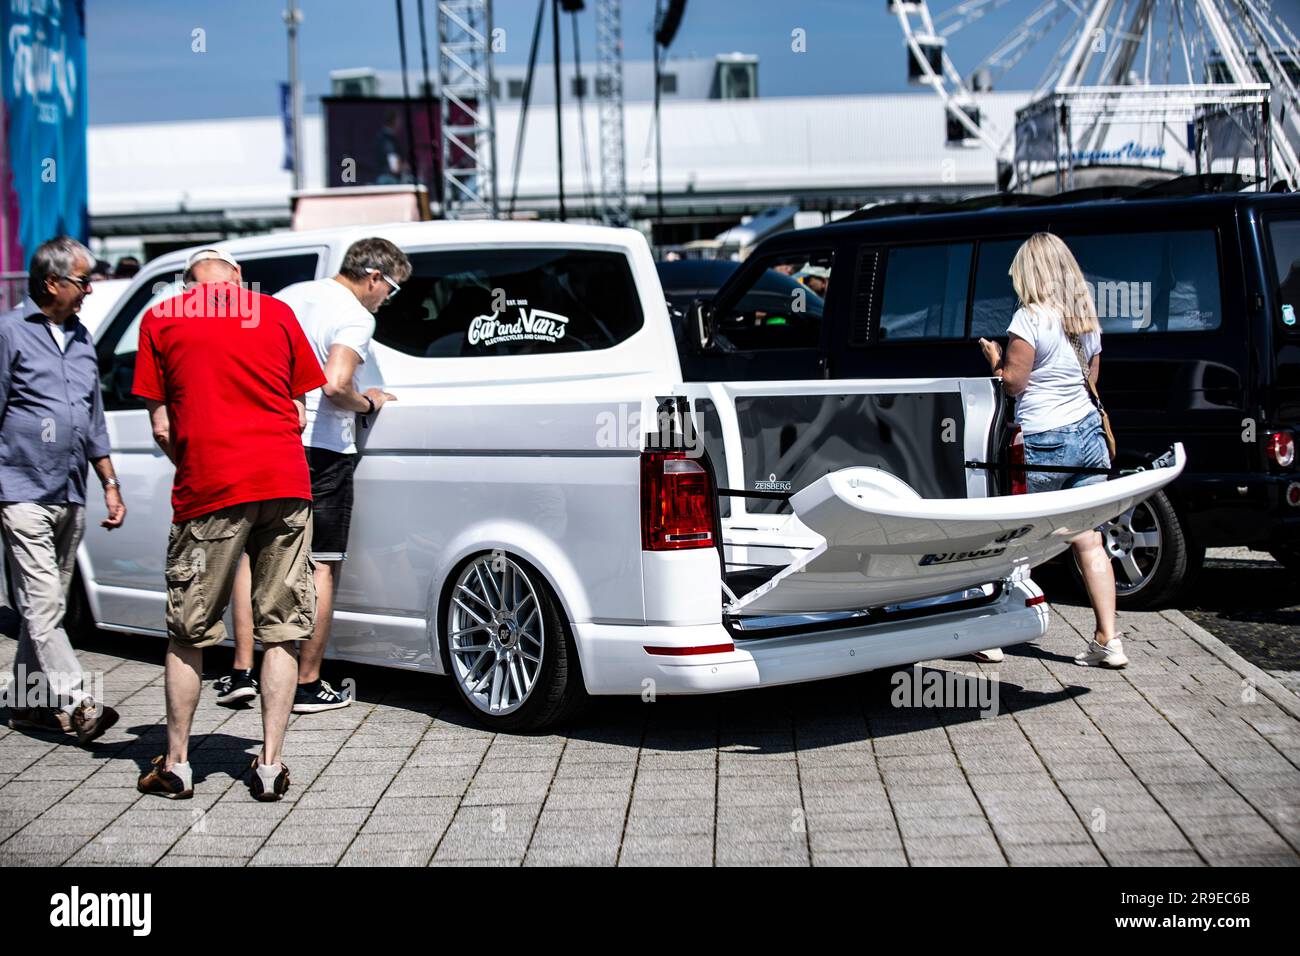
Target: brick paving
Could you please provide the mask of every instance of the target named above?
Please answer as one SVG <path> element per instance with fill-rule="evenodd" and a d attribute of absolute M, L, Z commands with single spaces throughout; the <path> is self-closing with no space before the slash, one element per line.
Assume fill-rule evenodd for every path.
<path fill-rule="evenodd" d="M 193 801 L 172 802 L 136 793 L 137 774 L 164 747 L 161 642 L 104 635 L 83 651 L 83 665 L 104 672 L 105 697 L 123 713 L 119 725 L 88 751 L 58 739 L 0 729 L 0 865 L 418 865 L 1041 865 L 1297 865 L 1300 861 L 1300 700 L 1176 612 L 1123 614 L 1130 669 L 1107 673 L 1072 665 L 1090 618 L 1086 609 L 1058 605 L 1048 636 L 1012 650 L 998 666 L 948 660 L 924 665 L 997 692 L 998 716 L 984 718 L 973 708 L 894 708 L 891 673 L 709 698 L 603 700 L 561 733 L 531 736 L 496 735 L 474 725 L 446 679 L 335 663 L 331 674 L 356 678 L 360 700 L 347 710 L 293 718 L 286 750 L 294 786 L 281 804 L 258 804 L 237 779 L 260 737 L 259 713 L 218 708 L 206 682 L 191 757 L 197 789 Z M 16 642 L 0 638 L 0 666 L 9 668 Z M 211 652 L 210 679 L 229 652 Z"/>

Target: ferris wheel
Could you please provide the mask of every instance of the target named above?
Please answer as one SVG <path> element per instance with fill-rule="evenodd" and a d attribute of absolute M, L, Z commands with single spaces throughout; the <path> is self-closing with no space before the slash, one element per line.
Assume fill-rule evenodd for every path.
<path fill-rule="evenodd" d="M 1231 88 L 1269 89 L 1254 96 L 1270 101 L 1265 111 L 1274 176 L 1300 186 L 1300 41 L 1270 0 L 953 0 L 937 10 L 925 0 L 888 0 L 888 9 L 901 28 L 907 47 L 909 81 L 930 87 L 946 104 L 948 142 L 987 147 L 1000 159 L 1008 159 L 1013 151 L 1014 127 L 1001 128 L 980 110 L 976 95 L 1003 87 L 1032 90 L 1031 101 L 1064 92 L 1123 89 L 1157 94 L 1169 101 L 1194 90 L 1206 98 Z M 1005 36 L 991 46 L 977 43 L 972 34 L 1005 20 Z M 964 32 L 982 20 L 981 29 Z"/>

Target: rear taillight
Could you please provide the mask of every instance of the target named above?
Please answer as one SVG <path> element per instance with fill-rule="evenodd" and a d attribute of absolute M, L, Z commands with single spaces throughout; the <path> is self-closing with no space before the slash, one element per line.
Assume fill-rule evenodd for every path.
<path fill-rule="evenodd" d="M 714 547 L 715 498 L 709 474 L 703 464 L 683 451 L 645 451 L 641 456 L 642 550 L 659 551 Z"/>
<path fill-rule="evenodd" d="M 1295 462 L 1295 439 L 1293 433 L 1289 431 L 1278 431 L 1268 435 L 1266 446 L 1266 452 L 1269 459 L 1279 467 L 1288 468 Z"/>
<path fill-rule="evenodd" d="M 1024 469 L 1026 462 L 1023 435 L 1020 426 L 1014 425 L 1011 429 L 1011 436 L 1008 444 L 1007 453 L 1008 463 L 1010 467 L 1010 491 L 1012 495 L 1028 493 L 1027 475 Z"/>

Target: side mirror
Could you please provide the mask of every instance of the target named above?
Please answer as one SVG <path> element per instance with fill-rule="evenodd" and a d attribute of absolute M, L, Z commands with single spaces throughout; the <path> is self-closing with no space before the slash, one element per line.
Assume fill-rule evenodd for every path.
<path fill-rule="evenodd" d="M 714 345 L 714 316 L 711 302 L 703 299 L 695 299 L 687 311 L 687 333 L 694 348 L 701 353 L 709 351 Z"/>

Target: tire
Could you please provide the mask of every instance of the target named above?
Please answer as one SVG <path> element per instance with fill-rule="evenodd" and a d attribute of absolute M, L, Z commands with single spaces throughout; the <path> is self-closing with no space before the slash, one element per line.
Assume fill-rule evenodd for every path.
<path fill-rule="evenodd" d="M 1117 607 L 1122 610 L 1143 610 L 1167 604 L 1191 581 L 1203 561 L 1204 549 L 1196 547 L 1185 532 L 1179 515 L 1163 492 L 1157 492 L 1102 527 L 1103 544 L 1111 555 L 1116 585 Z M 1084 579 L 1072 555 L 1071 568 L 1081 587 Z"/>
<path fill-rule="evenodd" d="M 517 732 L 537 731 L 574 717 L 587 702 L 575 641 L 560 604 L 542 573 L 522 559 L 497 551 L 472 555 L 452 573 L 442 602 L 440 647 L 444 663 L 462 702 L 485 726 L 498 731 Z M 541 659 L 534 665 L 530 659 L 535 654 Z"/>

